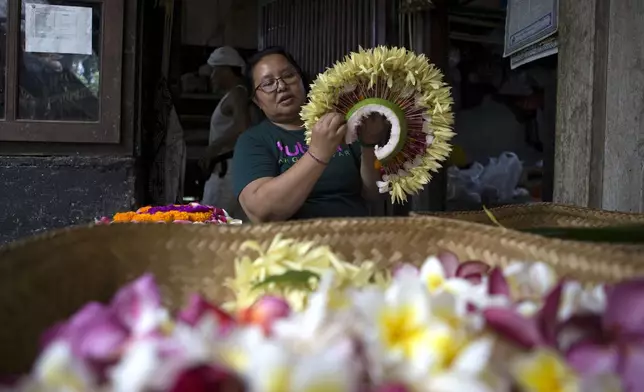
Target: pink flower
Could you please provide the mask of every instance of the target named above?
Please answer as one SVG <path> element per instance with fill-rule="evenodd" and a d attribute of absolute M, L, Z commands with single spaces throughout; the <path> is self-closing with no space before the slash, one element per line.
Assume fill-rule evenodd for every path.
<path fill-rule="evenodd" d="M 443 274 L 445 278 L 459 278 L 467 280 L 473 283 L 479 283 L 488 272 L 490 270 L 490 266 L 484 262 L 476 261 L 470 261 L 460 262 L 457 256 L 451 252 L 445 251 L 436 256 L 443 268 Z M 401 264 L 393 269 L 393 274 L 395 275 L 404 271 L 411 271 L 416 273 L 420 273 L 419 269 L 409 264 Z"/>
<path fill-rule="evenodd" d="M 584 375 L 591 376 L 609 372 L 618 374 L 621 378 L 626 391 L 644 391 L 644 378 L 641 373 L 644 369 L 644 277 L 624 282 L 616 285 L 607 291 L 607 301 L 606 310 L 603 315 L 588 315 L 573 316 L 562 328 L 562 333 L 573 332 L 579 337 L 567 352 L 567 358 L 571 366 Z"/>
<path fill-rule="evenodd" d="M 489 265 L 480 261 L 470 261 L 460 262 L 457 256 L 453 252 L 444 251 L 439 254 L 438 258 L 443 266 L 447 278 L 458 277 L 458 278 L 480 280 L 482 276 L 486 275 L 490 269 Z"/>
<path fill-rule="evenodd" d="M 266 333 L 270 333 L 272 325 L 276 320 L 290 316 L 291 309 L 287 301 L 281 298 L 273 296 L 263 296 L 247 309 L 241 311 L 239 317 L 239 322 L 257 325 L 262 327 Z"/>
<path fill-rule="evenodd" d="M 242 381 L 231 373 L 221 369 L 210 366 L 202 365 L 184 371 L 178 376 L 173 385 L 168 392 L 209 392 L 213 391 L 224 392 L 244 392 L 246 389 Z"/>
<path fill-rule="evenodd" d="M 69 342 L 75 356 L 97 363 L 105 363 L 115 360 L 128 337 L 128 332 L 111 310 L 100 303 L 89 303 L 82 308 L 66 324 L 59 324 L 44 333 L 45 346 L 54 341 L 63 340 Z"/>
<path fill-rule="evenodd" d="M 489 274 L 488 283 L 488 295 L 498 295 L 510 298 L 511 294 L 509 285 L 503 273 L 502 269 L 498 268 L 493 268 Z"/>
<path fill-rule="evenodd" d="M 235 325 L 235 321 L 233 317 L 224 311 L 205 300 L 202 296 L 196 294 L 191 297 L 187 306 L 178 314 L 178 319 L 191 326 L 195 326 L 202 320 L 204 316 L 209 315 L 213 317 L 217 323 L 218 327 L 222 333 L 227 333 Z"/>
<path fill-rule="evenodd" d="M 149 315 L 160 309 L 160 296 L 157 287 L 151 275 L 146 275 L 124 287 L 116 295 L 109 307 L 96 302 L 89 303 L 82 308 L 68 320 L 57 324 L 46 331 L 41 338 L 41 345 L 43 349 L 56 341 L 62 341 L 68 343 L 74 356 L 102 377 L 106 367 L 119 359 L 123 350 L 137 328 L 141 330 L 145 325 L 152 326 Z"/>
<path fill-rule="evenodd" d="M 129 330 L 139 333 L 147 333 L 146 328 L 154 328 L 154 323 L 150 318 L 153 314 L 161 309 L 161 296 L 153 276 L 150 274 L 146 274 L 119 290 L 112 300 L 110 307 L 119 319 Z"/>
<path fill-rule="evenodd" d="M 527 317 L 520 314 L 515 308 L 488 308 L 483 311 L 484 318 L 488 327 L 502 336 L 512 341 L 523 348 L 530 349 L 536 346 L 549 345 L 547 346 L 557 347 L 557 316 L 562 293 L 563 283 L 560 283 L 548 294 L 542 307 L 536 315 L 532 317 Z M 504 291 L 501 287 L 500 294 Z"/>

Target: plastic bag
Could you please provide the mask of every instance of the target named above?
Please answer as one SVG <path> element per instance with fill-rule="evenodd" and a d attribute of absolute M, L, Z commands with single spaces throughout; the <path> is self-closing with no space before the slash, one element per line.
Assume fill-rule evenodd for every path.
<path fill-rule="evenodd" d="M 485 167 L 476 161 L 469 169 L 460 170 L 456 167 L 449 167 L 448 172 L 448 200 L 456 200 L 470 203 L 497 204 L 511 201 L 520 193 L 517 189 L 523 170 L 523 165 L 517 155 L 511 152 L 504 152 L 497 158 L 492 158 Z"/>
<path fill-rule="evenodd" d="M 480 204 L 481 202 L 481 193 L 482 189 L 480 177 L 484 170 L 484 166 L 477 162 L 475 162 L 470 168 L 462 170 L 455 166 L 448 167 L 448 173 L 447 200 L 456 200 Z"/>

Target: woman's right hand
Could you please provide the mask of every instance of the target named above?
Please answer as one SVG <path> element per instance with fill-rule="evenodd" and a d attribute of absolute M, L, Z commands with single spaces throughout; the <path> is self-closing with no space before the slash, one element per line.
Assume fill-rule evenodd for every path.
<path fill-rule="evenodd" d="M 311 142 L 308 150 L 317 158 L 326 162 L 330 160 L 340 144 L 344 141 L 347 130 L 346 120 L 343 115 L 333 112 L 323 115 L 314 126 L 312 130 Z"/>

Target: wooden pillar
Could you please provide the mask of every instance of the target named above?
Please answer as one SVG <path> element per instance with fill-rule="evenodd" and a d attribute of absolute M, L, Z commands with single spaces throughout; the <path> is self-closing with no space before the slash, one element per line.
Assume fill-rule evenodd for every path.
<path fill-rule="evenodd" d="M 430 11 L 423 13 L 421 23 L 416 26 L 417 31 L 415 33 L 416 37 L 421 36 L 415 44 L 419 45 L 416 51 L 425 53 L 434 64 L 446 75 L 448 69 L 449 35 L 449 28 L 447 2 L 444 0 L 434 0 L 434 6 Z M 444 166 L 439 172 L 434 174 L 432 180 L 421 193 L 413 197 L 413 211 L 444 211 L 446 208 L 446 200 L 447 178 L 446 169 Z"/>
<path fill-rule="evenodd" d="M 558 70 L 558 104 L 555 157 L 554 202 L 622 211 L 644 212 L 644 23 L 644 3 L 640 0 L 565 0 L 560 2 L 560 48 Z"/>

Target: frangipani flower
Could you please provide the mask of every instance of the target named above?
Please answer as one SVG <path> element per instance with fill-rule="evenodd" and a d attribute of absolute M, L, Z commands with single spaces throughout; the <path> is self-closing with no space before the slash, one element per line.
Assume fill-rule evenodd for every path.
<path fill-rule="evenodd" d="M 354 302 L 356 309 L 368 322 L 368 330 L 364 332 L 370 360 L 380 362 L 385 373 L 392 373 L 407 381 L 416 380 L 434 366 L 439 366 L 450 357 L 463 343 L 460 335 L 445 322 L 432 317 L 429 298 L 426 290 L 415 274 L 402 271 L 395 276 L 391 286 L 385 292 L 374 290 L 365 290 L 355 294 Z"/>
<path fill-rule="evenodd" d="M 443 369 L 430 375 L 426 381 L 417 387 L 418 390 L 430 392 L 456 392 L 461 391 L 484 392 L 491 392 L 496 390 L 486 383 L 486 374 L 493 347 L 493 340 L 488 337 L 483 337 L 469 343 L 461 348 L 458 352 L 446 365 Z"/>
<path fill-rule="evenodd" d="M 145 275 L 121 289 L 115 296 L 111 304 L 107 306 L 97 303 L 89 303 L 66 322 L 58 324 L 43 334 L 42 344 L 46 347 L 37 372 L 40 382 L 46 387 L 52 387 L 66 380 L 65 388 L 77 388 L 80 384 L 82 390 L 87 390 L 87 382 L 101 382 L 105 377 L 105 371 L 110 365 L 119 361 L 122 354 L 133 341 L 155 334 L 166 334 L 171 328 L 168 312 L 162 308 L 159 291 L 151 275 Z"/>
<path fill-rule="evenodd" d="M 546 349 L 540 349 L 522 358 L 521 358 L 512 365 L 512 372 L 522 391 L 529 392 L 582 392 L 580 389 L 580 381 L 575 373 L 565 362 L 565 361 L 554 352 Z"/>
<path fill-rule="evenodd" d="M 358 368 L 353 349 L 349 344 L 342 343 L 330 346 L 311 355 L 297 355 L 285 350 L 275 342 L 266 342 L 255 347 L 253 355 L 249 363 L 249 369 L 246 374 L 249 387 L 251 391 L 272 392 L 313 392 L 336 391 L 354 391 L 357 385 L 356 375 Z"/>
<path fill-rule="evenodd" d="M 561 322 L 570 318 L 573 314 L 588 313 L 598 314 L 604 312 L 606 308 L 606 288 L 602 285 L 598 285 L 587 288 L 583 287 L 582 284 L 576 281 L 566 281 L 564 284 L 559 313 L 558 318 Z"/>
<path fill-rule="evenodd" d="M 348 294 L 343 290 L 336 289 L 336 282 L 334 273 L 330 271 L 323 275 L 318 288 L 310 297 L 306 308 L 301 312 L 290 317 L 277 320 L 273 326 L 273 331 L 276 337 L 290 340 L 294 345 L 294 349 L 298 351 L 313 352 L 320 347 L 328 346 L 339 340 L 348 338 L 355 319 L 349 317 L 351 301 Z M 336 317 L 331 319 L 331 314 Z"/>
<path fill-rule="evenodd" d="M 586 287 L 574 281 L 561 281 L 553 286 L 549 268 L 513 264 L 509 271 L 499 267 L 492 269 L 480 262 L 461 263 L 451 252 L 428 258 L 419 268 L 404 264 L 390 276 L 387 272 L 376 273 L 373 262 L 359 267 L 338 260 L 327 248 L 285 240 L 265 248 L 250 242 L 249 246 L 260 248 L 258 259 L 240 258 L 233 285 L 246 292 L 230 314 L 196 294 L 173 320 L 162 306 L 159 291 L 150 275 L 142 277 L 123 288 L 109 305 L 90 303 L 65 322 L 53 327 L 43 337 L 44 349 L 29 376 L 8 387 L 11 392 L 205 392 L 213 390 L 225 392 L 334 392 L 558 392 L 636 392 L 644 389 L 640 375 L 644 366 L 644 279 L 637 279 L 606 288 L 602 286 Z M 308 288 L 262 286 L 255 292 L 257 281 L 277 271 L 299 271 L 314 271 Z M 248 307 L 236 308 L 252 298 Z"/>
<path fill-rule="evenodd" d="M 431 292 L 435 292 L 439 290 L 445 290 L 453 292 L 465 292 L 471 289 L 472 285 L 470 282 L 479 283 L 490 268 L 487 264 L 481 262 L 473 261 L 458 264 L 458 260 L 450 254 L 444 254 L 438 257 L 431 257 L 425 260 L 420 270 L 420 278 L 427 285 L 427 289 Z"/>
<path fill-rule="evenodd" d="M 76 357 L 73 352 L 71 345 L 67 342 L 59 340 L 49 344 L 36 363 L 33 371 L 34 383 L 30 384 L 22 384 L 22 386 L 32 388 L 43 391 L 58 391 L 81 392 L 95 390 L 98 380 L 92 371 L 83 360 Z"/>
<path fill-rule="evenodd" d="M 135 336 L 144 336 L 151 333 L 162 332 L 166 332 L 171 326 L 169 313 L 161 304 L 161 295 L 152 274 L 147 274 L 134 281 L 117 292 L 110 306 L 111 309 L 125 327 Z"/>
<path fill-rule="evenodd" d="M 603 314 L 574 316 L 563 328 L 564 333 L 567 329 L 572 329 L 576 332 L 578 339 L 567 352 L 567 358 L 571 365 L 583 375 L 596 375 L 606 373 L 614 373 L 620 376 L 626 391 L 639 391 L 644 390 L 644 378 L 642 374 L 644 367 L 644 279 L 640 278 L 618 284 L 608 290 L 606 301 L 606 309 Z"/>
<path fill-rule="evenodd" d="M 518 299 L 524 299 L 543 298 L 557 283 L 558 278 L 554 270 L 546 264 L 538 262 L 534 263 L 514 262 L 502 270 L 509 285 L 512 298 Z"/>
<path fill-rule="evenodd" d="M 618 392 L 623 391 L 620 381 L 617 377 L 608 373 L 593 375 L 584 377 L 575 372 L 556 351 L 542 348 L 516 359 L 511 366 L 511 371 L 522 391 L 527 392 Z"/>
<path fill-rule="evenodd" d="M 544 302 L 543 306 L 535 316 L 527 317 L 519 313 L 517 309 L 502 307 L 485 309 L 483 313 L 487 326 L 505 338 L 526 349 L 531 349 L 537 346 L 548 345 L 553 347 L 557 347 L 557 318 L 562 290 L 562 285 L 560 284 L 553 289 L 548 295 Z"/>
<path fill-rule="evenodd" d="M 51 330 L 46 332 L 43 339 L 46 346 L 59 342 L 64 342 L 69 348 L 74 357 L 88 362 L 88 366 L 101 366 L 117 359 L 124 345 L 129 340 L 130 332 L 126 326 L 122 324 L 113 310 L 99 303 L 89 303 L 74 315 L 68 322 L 56 326 Z"/>

